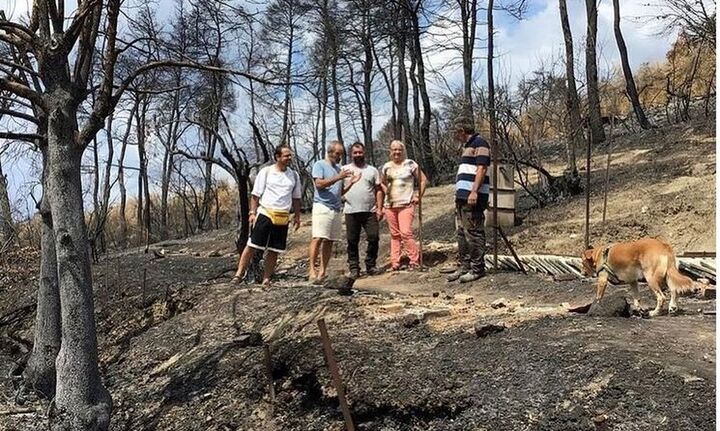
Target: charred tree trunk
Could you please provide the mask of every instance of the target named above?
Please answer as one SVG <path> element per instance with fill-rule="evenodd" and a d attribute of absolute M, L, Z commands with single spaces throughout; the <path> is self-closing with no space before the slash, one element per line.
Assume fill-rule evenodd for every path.
<path fill-rule="evenodd" d="M 333 93 L 334 108 L 334 112 L 336 131 L 336 138 L 340 143 L 344 145 L 344 142 L 342 132 L 342 126 L 340 116 L 340 109 L 341 105 L 340 94 L 338 86 L 337 72 L 338 64 L 338 57 L 337 53 L 334 53 L 331 66 L 331 85 Z"/>
<path fill-rule="evenodd" d="M 408 157 L 413 158 L 416 156 L 411 151 L 413 146 L 411 144 L 412 137 L 411 126 L 408 109 L 408 101 L 409 93 L 407 71 L 405 67 L 406 39 L 404 35 L 399 35 L 396 40 L 398 53 L 396 61 L 398 66 L 397 76 L 398 80 L 398 115 L 400 123 L 401 139 L 406 145 L 408 149 Z"/>
<path fill-rule="evenodd" d="M 132 122 L 138 105 L 135 103 L 128 118 L 128 120 L 121 145 L 121 150 L 118 159 L 118 168 L 117 179 L 119 188 L 120 202 L 118 211 L 119 223 L 119 243 L 122 249 L 127 245 L 127 220 L 126 216 L 127 196 L 127 190 L 125 185 L 124 168 L 124 164 L 125 156 L 130 135 L 132 128 Z"/>
<path fill-rule="evenodd" d="M 573 173 L 577 173 L 576 155 L 577 148 L 581 146 L 583 141 L 580 107 L 576 85 L 574 66 L 573 40 L 568 16 L 566 0 L 559 0 L 559 4 L 561 23 L 564 38 L 566 58 L 565 57 L 566 80 L 566 93 L 565 98 L 567 113 L 566 123 L 567 145 L 567 164 L 566 171 Z"/>
<path fill-rule="evenodd" d="M 104 174 L 103 177 L 103 187 L 101 205 L 101 217 L 96 237 L 99 239 L 100 251 L 105 252 L 107 247 L 105 229 L 109 211 L 110 203 L 111 182 L 112 164 L 114 156 L 114 142 L 112 129 L 113 120 L 113 116 L 109 115 L 107 121 L 106 138 L 107 140 L 108 150 Z"/>
<path fill-rule="evenodd" d="M 600 99 L 598 83 L 597 60 L 596 50 L 597 42 L 597 0 L 585 0 L 587 17 L 586 56 L 586 63 L 585 65 L 586 71 L 589 127 L 592 133 L 592 143 L 595 144 L 605 140 L 604 130 L 601 121 L 601 116 Z"/>
<path fill-rule="evenodd" d="M 620 27 L 620 5 L 619 0 L 613 0 L 614 18 L 614 32 L 618 47 L 621 59 L 622 68 L 626 83 L 626 91 L 633 107 L 633 110 L 640 126 L 644 129 L 650 129 L 651 125 L 645 114 L 639 99 L 639 95 L 634 80 L 629 62 L 627 48 Z"/>
<path fill-rule="evenodd" d="M 58 271 L 52 219 L 48 199 L 45 194 L 38 205 L 42 223 L 40 275 L 37 296 L 37 303 L 34 333 L 33 349 L 23 374 L 26 388 L 31 389 L 39 393 L 47 399 L 51 399 L 55 396 L 56 382 L 56 360 L 61 346 L 61 308 L 58 281 Z M 43 188 L 47 188 L 48 172 L 46 156 L 47 149 L 43 148 Z"/>
<path fill-rule="evenodd" d="M 205 161 L 205 166 L 203 195 L 200 212 L 201 216 L 198 222 L 198 229 L 203 230 L 210 229 L 212 224 L 211 215 L 211 208 L 213 200 L 214 191 L 213 190 L 213 166 L 212 162 Z M 208 157 L 214 157 L 217 139 L 212 131 L 208 131 L 204 134 L 206 135 L 207 145 L 205 153 Z"/>
<path fill-rule="evenodd" d="M 420 138 L 420 120 L 421 116 L 420 109 L 420 98 L 418 85 L 416 75 L 417 64 L 415 54 L 413 48 L 410 54 L 410 67 L 408 73 L 409 82 L 412 87 L 412 107 L 413 113 L 411 134 L 410 132 L 411 139 L 407 144 L 412 147 L 413 158 L 422 163 L 423 157 L 422 147 L 418 145 Z"/>
<path fill-rule="evenodd" d="M 474 115 L 472 91 L 472 80 L 473 56 L 475 45 L 475 38 L 477 23 L 477 0 L 459 0 L 463 41 L 462 53 L 464 82 L 463 83 L 463 91 L 465 108 L 465 112 L 468 117 L 472 119 Z"/>
<path fill-rule="evenodd" d="M 286 82 L 283 109 L 283 117 L 282 134 L 279 143 L 281 145 L 287 142 L 290 126 L 290 117 L 289 113 L 290 109 L 291 87 L 289 84 L 291 81 L 292 68 L 294 44 L 294 36 L 295 26 L 291 25 L 289 27 L 288 48 L 286 62 L 285 76 Z"/>
<path fill-rule="evenodd" d="M 322 99 L 321 120 L 320 133 L 321 157 L 324 158 L 326 153 L 327 141 L 327 109 L 329 97 L 326 72 L 324 70 L 322 80 Z"/>
<path fill-rule="evenodd" d="M 363 66 L 363 93 L 365 114 L 364 139 L 364 143 L 369 153 L 371 164 L 375 165 L 375 152 L 373 146 L 373 135 L 372 120 L 373 116 L 372 107 L 372 76 L 373 64 L 371 22 L 370 14 L 368 11 L 363 21 L 365 31 L 363 42 L 365 56 Z"/>
<path fill-rule="evenodd" d="M 61 328 L 62 340 L 56 363 L 57 370 L 55 404 L 57 412 L 53 425 L 53 430 L 106 430 L 109 426 L 112 403 L 109 393 L 102 384 L 99 373 L 92 281 L 88 251 L 87 230 L 84 218 L 82 188 L 80 170 L 83 148 L 76 138 L 78 132 L 76 115 L 78 104 L 65 88 L 60 87 L 48 91 L 47 99 L 48 113 L 48 170 L 47 193 L 52 218 L 57 261 L 61 310 Z"/>
<path fill-rule="evenodd" d="M 237 221 L 236 250 L 241 254 L 249 238 L 250 230 L 249 219 L 248 217 L 250 209 L 249 200 L 249 193 L 247 175 L 237 171 L 236 175 L 236 179 L 238 194 L 238 202 L 236 215 L 237 217 Z"/>
<path fill-rule="evenodd" d="M 420 36 L 419 11 L 416 10 L 416 13 L 412 15 L 411 20 L 413 31 L 413 39 L 414 55 L 416 59 L 417 67 L 417 79 L 418 87 L 422 103 L 423 112 L 421 121 L 419 127 L 419 140 L 421 151 L 423 158 L 423 170 L 432 183 L 436 180 L 435 175 L 436 171 L 432 148 L 430 140 L 431 106 L 425 78 L 425 70 L 422 49 L 420 41 Z"/>
<path fill-rule="evenodd" d="M 12 241 L 11 238 L 14 238 L 14 229 L 8 191 L 8 184 L 6 175 L 3 172 L 1 159 L 0 162 L 0 245 L 4 244 L 8 241 Z"/>

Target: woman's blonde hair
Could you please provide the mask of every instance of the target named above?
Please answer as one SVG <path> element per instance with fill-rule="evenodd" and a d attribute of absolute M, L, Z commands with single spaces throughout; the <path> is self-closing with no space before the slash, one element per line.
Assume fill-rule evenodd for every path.
<path fill-rule="evenodd" d="M 406 147 L 404 143 L 402 141 L 398 140 L 392 140 L 389 147 L 391 151 L 393 145 L 399 145 L 402 149 L 404 154 L 406 154 Z"/>

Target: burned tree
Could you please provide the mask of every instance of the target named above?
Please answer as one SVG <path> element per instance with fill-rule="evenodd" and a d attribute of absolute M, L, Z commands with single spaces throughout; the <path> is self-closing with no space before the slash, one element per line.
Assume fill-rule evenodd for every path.
<path fill-rule="evenodd" d="M 57 414 L 53 416 L 52 427 L 57 430 L 106 430 L 109 426 L 112 402 L 109 394 L 100 380 L 94 312 L 94 304 L 80 170 L 82 156 L 124 93 L 140 75 L 162 67 L 192 67 L 206 70 L 225 71 L 216 67 L 204 65 L 188 59 L 151 61 L 129 72 L 121 79 L 116 79 L 116 66 L 118 58 L 123 52 L 132 51 L 134 42 L 123 42 L 117 35 L 121 1 L 113 0 L 80 3 L 71 20 L 66 19 L 64 1 L 35 0 L 32 6 L 29 23 L 0 16 L 0 43 L 11 46 L 21 55 L 8 61 L 10 68 L 0 68 L 0 90 L 32 104 L 45 127 L 42 133 L 19 133 L 18 137 L 28 140 L 47 140 L 45 196 L 52 220 L 54 247 L 57 266 L 61 330 L 60 348 L 55 363 L 56 370 L 54 404 Z M 102 80 L 97 86 L 89 80 L 101 37 L 104 48 L 100 61 Z M 94 95 L 90 113 L 84 121 L 77 115 L 89 94 Z M 32 87 L 22 75 L 31 76 Z M 15 117 L 22 118 L 25 114 L 16 112 Z M 231 71 L 249 77 L 246 73 Z"/>
<path fill-rule="evenodd" d="M 582 125 L 580 111 L 580 105 L 577 92 L 574 65 L 573 40 L 568 16 L 566 0 L 559 0 L 559 7 L 565 47 L 565 56 L 566 86 L 565 93 L 567 116 L 565 124 L 567 139 L 567 166 L 566 170 L 572 173 L 577 173 L 576 156 L 576 149 L 582 145 L 583 141 Z"/>
<path fill-rule="evenodd" d="M 638 92 L 629 62 L 627 47 L 624 40 L 620 26 L 620 0 L 613 0 L 614 22 L 614 32 L 620 55 L 623 74 L 626 82 L 626 92 L 627 96 L 631 102 L 633 109 L 639 124 L 643 129 L 647 129 L 652 128 L 647 118 L 640 102 Z"/>
<path fill-rule="evenodd" d="M 597 56 L 596 50 L 597 46 L 597 0 L 585 0 L 587 20 L 586 49 L 586 59 L 585 64 L 587 88 L 589 128 L 591 132 L 592 140 L 593 144 L 604 141 L 605 137 L 603 126 L 601 120 L 600 97 L 598 83 Z"/>

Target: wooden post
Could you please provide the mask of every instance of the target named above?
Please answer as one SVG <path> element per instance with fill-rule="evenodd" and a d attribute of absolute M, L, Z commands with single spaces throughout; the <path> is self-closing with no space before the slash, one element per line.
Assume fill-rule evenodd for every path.
<path fill-rule="evenodd" d="M 497 230 L 498 230 L 504 242 L 510 251 L 514 258 L 522 273 L 526 275 L 527 275 L 527 272 L 524 267 L 521 260 L 517 254 L 516 253 L 509 240 L 504 233 L 502 229 L 498 226 Z M 495 269 L 497 270 L 497 266 Z"/>
<path fill-rule="evenodd" d="M 422 206 L 422 197 L 419 198 L 418 205 L 418 236 L 419 258 L 419 264 L 421 271 L 424 267 L 423 252 L 423 229 Z"/>
<path fill-rule="evenodd" d="M 590 234 L 589 232 L 590 228 L 589 224 L 590 212 L 590 180 L 591 158 L 591 148 L 593 139 L 592 130 L 591 128 L 588 128 L 587 150 L 586 159 L 586 200 L 585 223 L 585 249 L 590 249 Z"/>
<path fill-rule="evenodd" d="M 355 429 L 351 414 L 345 397 L 344 387 L 328 333 L 324 319 L 320 318 L 317 322 L 321 334 L 321 338 L 329 371 L 333 382 L 333 385 L 337 391 L 339 403 L 343 414 L 346 425 L 348 431 L 354 431 Z"/>
<path fill-rule="evenodd" d="M 272 416 L 274 412 L 275 399 L 274 380 L 273 382 L 272 365 L 269 344 L 265 343 L 263 346 L 264 360 L 266 374 L 268 381 L 269 392 L 270 398 L 270 416 Z"/>
<path fill-rule="evenodd" d="M 147 271 L 146 268 L 143 268 L 143 275 L 141 289 L 141 308 L 144 308 L 146 303 L 145 299 L 146 295 L 146 275 Z"/>
<path fill-rule="evenodd" d="M 487 12 L 488 40 L 488 60 L 487 64 L 488 82 L 488 94 L 489 98 L 488 103 L 489 110 L 490 136 L 490 146 L 492 154 L 493 176 L 492 194 L 493 198 L 493 267 L 497 270 L 498 264 L 498 219 L 497 215 L 498 201 L 497 187 L 498 181 L 498 150 L 495 137 L 496 131 L 495 94 L 493 64 L 494 37 L 493 14 L 494 0 L 489 0 Z"/>
<path fill-rule="evenodd" d="M 606 220 L 607 200 L 608 191 L 609 183 L 609 171 L 610 167 L 612 150 L 613 140 L 614 116 L 611 116 L 610 120 L 611 122 L 609 136 L 606 168 L 605 175 L 604 192 L 603 205 L 603 209 L 602 222 L 604 226 Z"/>

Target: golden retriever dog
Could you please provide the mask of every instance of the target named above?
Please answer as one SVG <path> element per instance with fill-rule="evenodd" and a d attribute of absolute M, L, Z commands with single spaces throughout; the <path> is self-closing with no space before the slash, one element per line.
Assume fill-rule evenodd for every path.
<path fill-rule="evenodd" d="M 651 238 L 646 238 L 633 242 L 618 243 L 607 247 L 590 248 L 582 254 L 583 272 L 585 276 L 598 275 L 598 281 L 595 300 L 600 300 L 603 296 L 610 277 L 616 281 L 630 283 L 630 292 L 633 298 L 635 308 L 640 309 L 638 286 L 638 281 L 644 277 L 657 299 L 655 309 L 650 312 L 650 316 L 656 316 L 662 313 L 666 300 L 666 296 L 662 290 L 662 286 L 667 286 L 670 293 L 669 312 L 674 313 L 678 311 L 677 295 L 697 287 L 697 283 L 688 277 L 681 274 L 678 270 L 674 254 L 671 246 L 659 240 Z"/>

